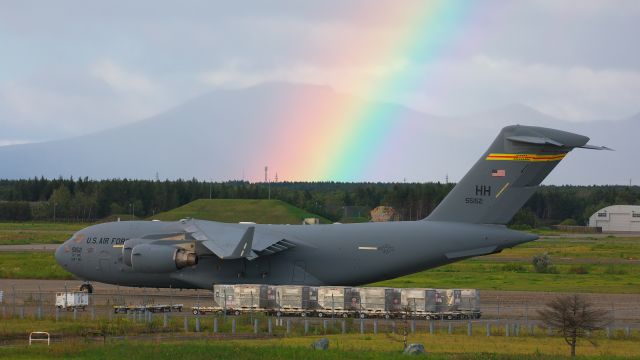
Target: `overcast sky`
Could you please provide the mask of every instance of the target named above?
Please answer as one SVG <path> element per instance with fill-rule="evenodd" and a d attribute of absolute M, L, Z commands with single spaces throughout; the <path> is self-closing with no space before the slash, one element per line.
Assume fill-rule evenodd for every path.
<path fill-rule="evenodd" d="M 82 134 L 131 122 L 162 112 L 208 90 L 223 87 L 243 87 L 267 81 L 288 81 L 329 85 L 342 92 L 398 102 L 428 113 L 453 116 L 471 114 L 520 102 L 559 118 L 575 121 L 625 118 L 640 112 L 640 1 L 475 1 L 441 4 L 405 1 L 246 1 L 232 6 L 229 1 L 50 1 L 0 0 L 0 145 L 20 142 L 50 140 Z M 385 90 L 365 91 L 391 83 Z M 434 17 L 420 15 L 433 10 Z M 416 44 L 427 44 L 418 52 Z"/>

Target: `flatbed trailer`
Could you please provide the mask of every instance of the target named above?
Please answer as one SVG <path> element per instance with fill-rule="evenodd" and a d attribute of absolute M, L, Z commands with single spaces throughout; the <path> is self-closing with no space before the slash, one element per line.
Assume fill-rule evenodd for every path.
<path fill-rule="evenodd" d="M 437 312 L 415 313 L 411 313 L 410 316 L 416 318 L 424 319 L 429 320 L 456 320 L 479 319 L 481 315 L 480 311 L 449 311 L 445 312 Z"/>
<path fill-rule="evenodd" d="M 171 305 L 165 304 L 150 304 L 146 305 L 114 305 L 113 307 L 114 313 L 139 313 L 150 312 L 154 313 L 175 312 L 181 312 L 183 309 L 183 304 L 175 304 Z"/>
<path fill-rule="evenodd" d="M 223 309 L 222 307 L 214 306 L 192 306 L 191 309 L 193 314 L 196 315 L 205 315 L 209 313 L 223 314 Z"/>

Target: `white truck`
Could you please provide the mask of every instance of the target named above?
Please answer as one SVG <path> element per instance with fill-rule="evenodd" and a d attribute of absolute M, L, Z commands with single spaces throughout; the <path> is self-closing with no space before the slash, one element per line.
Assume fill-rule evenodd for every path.
<path fill-rule="evenodd" d="M 85 292 L 56 292 L 56 307 L 59 309 L 63 309 L 68 311 L 72 311 L 76 309 L 84 311 L 89 304 L 89 294 Z"/>

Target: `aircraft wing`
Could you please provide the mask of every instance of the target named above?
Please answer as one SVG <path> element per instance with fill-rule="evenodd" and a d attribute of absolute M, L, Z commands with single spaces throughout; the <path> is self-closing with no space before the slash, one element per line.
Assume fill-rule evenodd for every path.
<path fill-rule="evenodd" d="M 222 259 L 234 259 L 245 258 L 252 260 L 260 256 L 264 256 L 269 255 L 295 247 L 294 243 L 285 239 L 280 235 L 263 229 L 256 231 L 256 227 L 248 224 L 230 224 L 199 220 L 184 220 L 185 230 L 188 233 L 198 242 L 207 249 Z"/>

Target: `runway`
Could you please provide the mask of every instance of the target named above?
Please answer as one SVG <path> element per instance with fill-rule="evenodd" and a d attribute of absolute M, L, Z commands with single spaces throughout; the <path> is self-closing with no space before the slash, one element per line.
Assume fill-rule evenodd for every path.
<path fill-rule="evenodd" d="M 54 252 L 60 244 L 28 244 L 26 245 L 0 245 L 0 252 Z"/>

